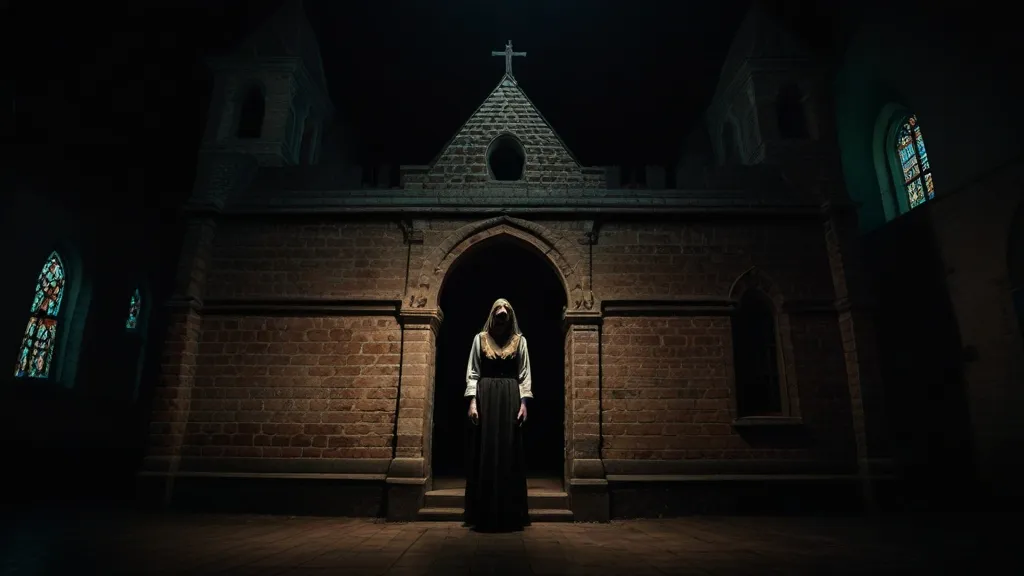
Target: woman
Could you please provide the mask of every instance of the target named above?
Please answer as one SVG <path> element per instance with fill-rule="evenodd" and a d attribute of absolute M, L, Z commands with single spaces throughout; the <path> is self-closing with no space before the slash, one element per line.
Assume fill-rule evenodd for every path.
<path fill-rule="evenodd" d="M 506 299 L 498 299 L 492 306 L 482 332 L 474 337 L 467 368 L 465 397 L 470 398 L 468 415 L 471 422 L 465 500 L 465 523 L 479 531 L 505 531 L 520 530 L 529 524 L 525 464 L 521 428 L 527 417 L 526 400 L 532 398 L 530 364 L 526 340 L 520 331 L 512 306 Z"/>

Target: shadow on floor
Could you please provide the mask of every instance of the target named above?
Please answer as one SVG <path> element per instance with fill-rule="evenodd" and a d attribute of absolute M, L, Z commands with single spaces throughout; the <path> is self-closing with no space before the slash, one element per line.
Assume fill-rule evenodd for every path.
<path fill-rule="evenodd" d="M 3 560 L 1 574 L 52 575 L 61 574 L 146 575 L 153 574 L 284 575 L 541 574 L 711 575 L 728 574 L 868 574 L 1013 573 L 1020 564 L 1015 548 L 981 547 L 982 535 L 970 533 L 970 526 L 951 522 L 951 526 L 890 519 L 848 519 L 717 517 L 622 521 L 605 524 L 539 523 L 520 533 L 491 535 L 471 532 L 454 522 L 385 523 L 375 519 L 147 513 L 112 507 L 49 505 L 8 517 L 2 540 Z"/>

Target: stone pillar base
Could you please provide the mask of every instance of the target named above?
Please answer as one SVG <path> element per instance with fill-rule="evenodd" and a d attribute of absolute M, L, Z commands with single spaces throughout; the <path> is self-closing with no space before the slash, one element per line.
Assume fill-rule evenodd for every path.
<path fill-rule="evenodd" d="M 388 521 L 414 521 L 418 519 L 419 510 L 423 507 L 426 492 L 429 488 L 429 479 L 424 458 L 395 458 L 390 464 L 386 481 L 386 505 L 385 516 Z"/>
<path fill-rule="evenodd" d="M 427 482 L 427 478 L 393 478 L 389 477 L 386 481 L 386 520 L 393 522 L 404 522 L 418 520 L 419 510 L 423 507 Z"/>
<path fill-rule="evenodd" d="M 572 475 L 568 483 L 568 491 L 570 499 L 570 506 L 573 512 L 574 520 L 580 522 L 610 522 L 610 502 L 608 485 L 602 460 L 597 458 L 578 458 L 573 460 L 571 465 Z"/>
<path fill-rule="evenodd" d="M 610 503 L 607 480 L 601 479 L 586 479 L 576 478 L 570 480 L 569 487 L 570 506 L 573 513 L 573 519 L 577 522 L 610 522 Z"/>

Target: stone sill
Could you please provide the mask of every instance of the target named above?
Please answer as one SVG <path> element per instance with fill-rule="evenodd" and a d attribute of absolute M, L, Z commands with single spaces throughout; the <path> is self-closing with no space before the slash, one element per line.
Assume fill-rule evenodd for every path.
<path fill-rule="evenodd" d="M 570 486 L 575 487 L 600 487 L 607 486 L 608 482 L 608 479 L 584 478 L 571 478 L 569 481 Z"/>
<path fill-rule="evenodd" d="M 686 475 L 658 474 L 660 475 L 608 475 L 607 481 L 614 484 L 631 483 L 706 483 L 729 482 L 849 482 L 861 479 L 856 474 L 710 474 Z"/>
<path fill-rule="evenodd" d="M 388 478 L 383 474 L 339 474 L 317 473 L 257 473 L 235 472 L 198 472 L 182 471 L 173 473 L 167 472 L 141 471 L 139 475 L 145 477 L 163 477 L 172 476 L 180 478 L 237 479 L 282 480 L 314 480 L 384 482 Z"/>
<path fill-rule="evenodd" d="M 262 217 L 282 217 L 335 216 L 347 218 L 373 216 L 390 217 L 401 214 L 404 218 L 421 217 L 474 217 L 499 215 L 522 216 L 551 215 L 555 216 L 608 215 L 620 216 L 651 215 L 662 217 L 668 214 L 687 216 L 819 218 L 820 208 L 812 206 L 755 205 L 751 204 L 723 205 L 719 203 L 712 205 L 667 205 L 663 204 L 635 205 L 610 204 L 604 205 L 587 205 L 587 201 L 539 202 L 524 203 L 510 202 L 499 206 L 493 199 L 460 205 L 444 203 L 433 205 L 409 205 L 368 202 L 364 204 L 296 203 L 289 205 L 237 205 L 221 210 L 211 209 L 199 210 L 192 208 L 183 210 L 191 216 Z"/>
<path fill-rule="evenodd" d="M 801 418 L 797 417 L 775 416 L 754 416 L 738 418 L 733 420 L 732 425 L 739 428 L 757 428 L 801 426 L 803 423 Z"/>

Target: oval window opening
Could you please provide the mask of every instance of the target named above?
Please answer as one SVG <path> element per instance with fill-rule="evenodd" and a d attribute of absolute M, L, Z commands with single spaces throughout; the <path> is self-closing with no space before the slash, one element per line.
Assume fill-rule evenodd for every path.
<path fill-rule="evenodd" d="M 499 181 L 513 181 L 522 180 L 525 162 L 525 152 L 519 142 L 511 136 L 503 135 L 494 140 L 489 148 L 488 157 L 488 168 L 492 179 Z"/>

